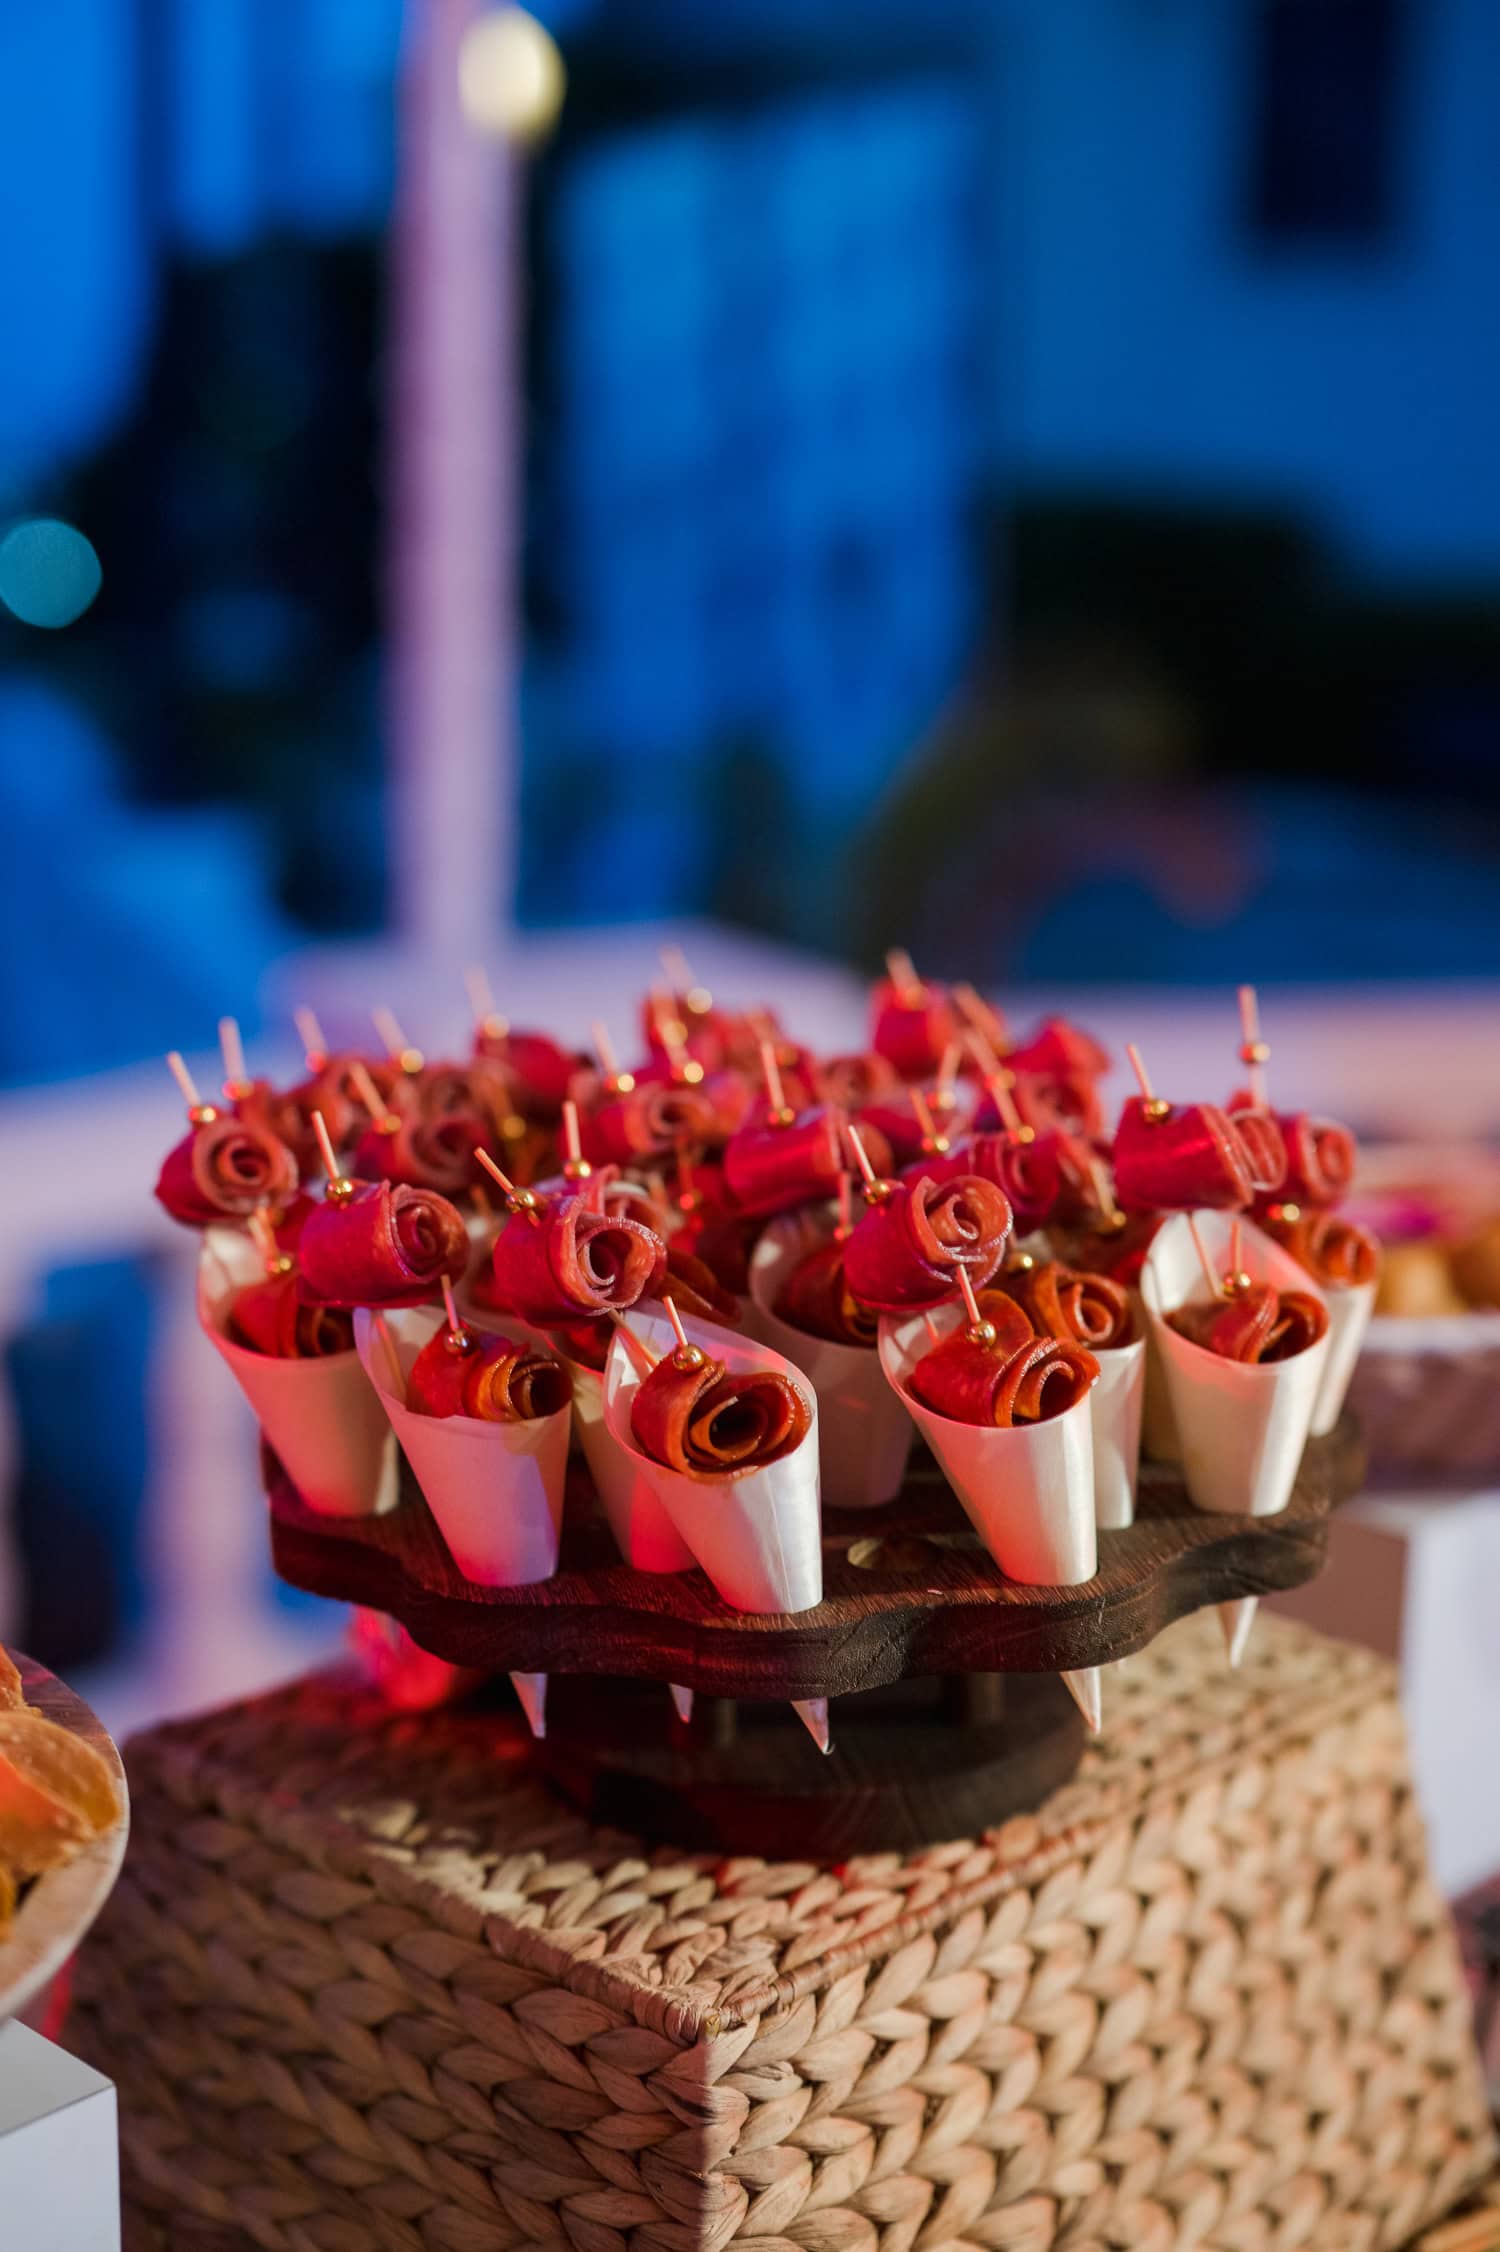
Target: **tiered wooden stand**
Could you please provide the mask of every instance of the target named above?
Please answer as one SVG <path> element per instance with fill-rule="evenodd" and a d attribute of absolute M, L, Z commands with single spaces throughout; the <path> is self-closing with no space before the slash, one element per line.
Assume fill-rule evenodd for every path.
<path fill-rule="evenodd" d="M 516 1589 L 483 1589 L 462 1578 L 409 1476 L 396 1509 L 380 1518 L 334 1521 L 305 1510 L 274 1461 L 267 1462 L 275 1568 L 293 1585 L 389 1613 L 434 1655 L 486 1673 L 545 1672 L 553 1677 L 544 1760 L 555 1784 L 593 1816 L 689 1846 L 835 1856 L 965 1835 L 1036 1803 L 1075 1769 L 1084 1729 L 1058 1672 L 1108 1664 L 1146 1646 L 1170 1621 L 1202 1607 L 1304 1584 L 1322 1568 L 1330 1509 L 1356 1489 L 1362 1464 L 1358 1438 L 1347 1419 L 1329 1438 L 1310 1442 L 1289 1509 L 1276 1518 L 1220 1517 L 1193 1509 L 1177 1472 L 1146 1464 L 1134 1526 L 1100 1535 L 1100 1570 L 1091 1582 L 1071 1588 L 1022 1587 L 998 1573 L 931 1459 L 919 1453 L 901 1496 L 883 1511 L 824 1514 L 824 1602 L 803 1614 L 769 1617 L 731 1611 L 700 1571 L 650 1576 L 622 1564 L 583 1470 L 569 1493 L 560 1570 L 550 1581 Z M 822 1759 L 788 1708 L 790 1700 L 834 1698 L 835 1756 Z M 665 1684 L 692 1689 L 700 1702 L 689 1725 L 675 1721 Z"/>

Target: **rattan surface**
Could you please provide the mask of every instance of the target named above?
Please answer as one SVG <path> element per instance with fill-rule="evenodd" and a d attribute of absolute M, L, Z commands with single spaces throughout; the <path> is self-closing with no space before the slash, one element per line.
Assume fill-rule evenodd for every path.
<path fill-rule="evenodd" d="M 357 1696 L 316 1684 L 153 1734 L 127 1757 L 139 1817 L 125 1876 L 78 1969 L 76 2036 L 120 2086 L 126 2183 L 140 2240 L 198 2252 L 386 2252 L 568 2252 L 935 2252 L 947 2248 L 1368 2252 L 1405 2245 L 1482 2179 L 1493 2154 L 1451 1927 L 1429 1880 L 1389 1670 L 1371 1657 L 1263 1619 L 1241 1675 L 1226 1673 L 1215 1621 L 1180 1626 L 1111 1682 L 1109 1735 L 1043 1809 L 979 1840 L 831 1868 L 746 1860 L 716 1865 L 589 1831 L 539 1791 L 508 1721 L 391 1717 Z"/>

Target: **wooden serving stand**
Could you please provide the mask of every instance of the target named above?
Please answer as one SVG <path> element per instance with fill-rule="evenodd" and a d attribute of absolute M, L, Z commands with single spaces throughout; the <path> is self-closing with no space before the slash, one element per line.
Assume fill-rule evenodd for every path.
<path fill-rule="evenodd" d="M 1289 1508 L 1273 1518 L 1219 1517 L 1191 1507 L 1179 1471 L 1143 1463 L 1135 1524 L 1099 1535 L 1099 1572 L 1079 1587 L 1025 1587 L 1001 1576 L 930 1457 L 919 1447 L 902 1494 L 880 1511 L 824 1511 L 824 1601 L 805 1613 L 766 1617 L 732 1611 L 700 1570 L 651 1575 L 622 1564 L 584 1468 L 571 1464 L 560 1568 L 551 1580 L 513 1589 L 477 1587 L 460 1574 L 407 1470 L 396 1509 L 380 1517 L 335 1520 L 306 1510 L 272 1456 L 266 1460 L 275 1569 L 294 1586 L 389 1613 L 435 1656 L 490 1675 L 523 1671 L 553 1675 L 542 1761 L 555 1784 L 596 1820 L 693 1847 L 827 1858 L 972 1834 L 1036 1803 L 1072 1773 L 1083 1750 L 1084 1724 L 1057 1673 L 1108 1664 L 1148 1644 L 1170 1622 L 1202 1607 L 1303 1585 L 1323 1566 L 1330 1510 L 1357 1488 L 1363 1463 L 1357 1432 L 1347 1417 L 1329 1437 L 1309 1442 Z M 834 1756 L 823 1759 L 787 1705 L 832 1697 Z M 675 1720 L 666 1684 L 693 1690 L 698 1701 L 690 1724 Z"/>

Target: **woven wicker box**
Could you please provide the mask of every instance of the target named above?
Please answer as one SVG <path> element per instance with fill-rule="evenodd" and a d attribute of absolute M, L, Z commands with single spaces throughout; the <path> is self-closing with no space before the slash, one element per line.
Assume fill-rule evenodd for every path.
<path fill-rule="evenodd" d="M 1106 1739 L 1042 1811 L 973 1842 L 827 1867 L 693 1859 L 588 1830 L 532 1782 L 515 1728 L 494 1718 L 388 1716 L 359 1695 L 317 1682 L 139 1739 L 128 1756 L 137 1822 L 125 1878 L 78 1967 L 74 2038 L 119 2084 L 127 2193 L 139 2246 L 283 2252 L 718 2252 L 1044 2251 L 1366 2251 L 1405 2244 L 1480 2181 L 1493 2156 L 1453 1933 L 1429 1881 L 1390 1671 L 1373 1657 L 1264 1618 L 1236 1677 L 1211 1618 L 1177 1630 L 1110 1680 Z"/>

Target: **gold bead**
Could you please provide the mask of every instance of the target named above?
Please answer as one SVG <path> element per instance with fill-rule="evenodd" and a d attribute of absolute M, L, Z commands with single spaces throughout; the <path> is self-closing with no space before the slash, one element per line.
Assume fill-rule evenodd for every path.
<path fill-rule="evenodd" d="M 539 1206 L 539 1201 L 535 1193 L 528 1187 L 518 1187 L 505 1200 L 507 1210 L 513 1214 L 537 1212 Z"/>
<path fill-rule="evenodd" d="M 708 989 L 702 986 L 694 986 L 684 997 L 684 1005 L 690 1013 L 701 1016 L 709 1013 L 712 1007 L 712 995 Z"/>
<path fill-rule="evenodd" d="M 570 1158 L 564 1161 L 562 1168 L 563 1177 L 571 1183 L 583 1181 L 592 1177 L 594 1169 L 589 1162 L 581 1158 L 575 1160 Z"/>
<path fill-rule="evenodd" d="M 254 1091 L 253 1082 L 246 1080 L 226 1080 L 224 1084 L 224 1094 L 227 1101 L 233 1104 L 243 1101 L 250 1097 Z"/>
<path fill-rule="evenodd" d="M 923 1154 L 941 1156 L 947 1154 L 951 1148 L 951 1143 L 946 1135 L 939 1133 L 934 1135 L 922 1137 L 920 1146 Z"/>
<path fill-rule="evenodd" d="M 493 1040 L 502 1040 L 508 1038 L 510 1027 L 507 1019 L 497 1014 L 488 1014 L 481 1020 L 480 1030 L 483 1036 Z"/>
<path fill-rule="evenodd" d="M 388 1112 L 375 1122 L 375 1130 L 384 1136 L 395 1136 L 401 1130 L 401 1119 L 397 1114 Z"/>
<path fill-rule="evenodd" d="M 293 1272 L 295 1265 L 294 1259 L 289 1254 L 282 1252 L 268 1258 L 265 1264 L 268 1277 L 281 1278 Z"/>
<path fill-rule="evenodd" d="M 423 1071 L 425 1059 L 421 1050 L 409 1046 L 401 1050 L 397 1061 L 400 1069 L 405 1075 L 414 1076 Z"/>
<path fill-rule="evenodd" d="M 221 1115 L 218 1109 L 212 1103 L 200 1103 L 190 1107 L 188 1113 L 189 1122 L 196 1127 L 206 1126 L 216 1122 Z"/>
<path fill-rule="evenodd" d="M 681 1066 L 680 1078 L 683 1083 L 689 1085 L 699 1085 L 704 1077 L 704 1066 L 697 1059 L 689 1058 Z"/>
<path fill-rule="evenodd" d="M 325 1192 L 325 1200 L 337 1205 L 349 1202 L 355 1196 L 357 1184 L 352 1178 L 345 1176 L 337 1176 L 328 1181 Z"/>
<path fill-rule="evenodd" d="M 1033 1254 L 1025 1251 L 1017 1251 L 1007 1263 L 1009 1271 L 1019 1273 L 1031 1272 L 1034 1268 L 1036 1263 Z"/>
<path fill-rule="evenodd" d="M 706 1356 L 701 1348 L 693 1344 L 689 1344 L 676 1349 L 672 1357 L 673 1366 L 685 1372 L 701 1367 L 705 1363 Z"/>
<path fill-rule="evenodd" d="M 997 1333 L 993 1324 L 987 1320 L 982 1320 L 969 1326 L 967 1333 L 969 1340 L 978 1346 L 993 1347 L 996 1342 Z"/>
<path fill-rule="evenodd" d="M 898 1185 L 895 1181 L 878 1178 L 862 1184 L 861 1192 L 867 1204 L 871 1206 L 879 1206 L 889 1200 L 896 1192 Z"/>
<path fill-rule="evenodd" d="M 1142 1107 L 1143 1118 L 1150 1123 L 1160 1123 L 1168 1117 L 1172 1106 L 1165 1098 L 1153 1097 L 1144 1101 Z"/>
<path fill-rule="evenodd" d="M 1113 1207 L 1109 1212 L 1103 1215 L 1100 1223 L 1101 1229 L 1114 1233 L 1122 1232 L 1128 1225 L 1128 1216 L 1121 1208 Z"/>
<path fill-rule="evenodd" d="M 1036 1140 L 1036 1129 L 1029 1124 L 1023 1123 L 1013 1130 L 1010 1138 L 1018 1145 L 1028 1145 Z"/>
<path fill-rule="evenodd" d="M 1253 1279 L 1249 1273 L 1242 1269 L 1225 1277 L 1224 1288 L 1229 1295 L 1243 1295 L 1253 1287 Z"/>
<path fill-rule="evenodd" d="M 525 1138 L 527 1127 L 525 1119 L 518 1114 L 513 1113 L 506 1116 L 501 1123 L 500 1130 L 503 1138 L 508 1141 L 519 1141 Z"/>
<path fill-rule="evenodd" d="M 615 1094 L 623 1095 L 634 1091 L 637 1082 L 633 1073 L 626 1071 L 617 1074 L 607 1083 Z"/>
<path fill-rule="evenodd" d="M 1266 1064 L 1270 1057 L 1270 1046 L 1262 1040 L 1244 1042 L 1239 1051 L 1241 1061 L 1248 1066 L 1258 1066 Z"/>
<path fill-rule="evenodd" d="M 461 1326 L 448 1331 L 445 1342 L 448 1350 L 459 1356 L 468 1354 L 472 1350 L 473 1341 L 469 1332 Z"/>
<path fill-rule="evenodd" d="M 1273 1207 L 1270 1216 L 1279 1223 L 1292 1224 L 1299 1222 L 1301 1217 L 1300 1206 L 1294 1202 L 1285 1202 Z"/>
<path fill-rule="evenodd" d="M 769 1127 L 779 1130 L 791 1127 L 796 1121 L 796 1113 L 790 1106 L 783 1106 L 768 1113 L 767 1122 Z"/>

